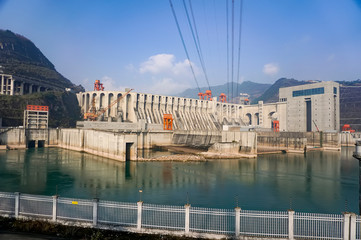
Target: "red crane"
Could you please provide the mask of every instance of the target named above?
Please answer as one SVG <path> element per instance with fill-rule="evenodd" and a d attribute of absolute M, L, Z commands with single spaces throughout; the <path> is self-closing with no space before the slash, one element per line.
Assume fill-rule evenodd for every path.
<path fill-rule="evenodd" d="M 104 91 L 104 89 L 103 84 L 99 81 L 101 80 L 95 80 L 94 87 L 94 91 Z"/>

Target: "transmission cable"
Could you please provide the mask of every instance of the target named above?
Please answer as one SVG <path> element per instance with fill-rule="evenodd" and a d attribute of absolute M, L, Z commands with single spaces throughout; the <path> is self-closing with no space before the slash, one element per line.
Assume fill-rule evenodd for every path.
<path fill-rule="evenodd" d="M 241 47 L 242 25 L 242 20 L 243 4 L 243 0 L 240 0 L 240 12 L 239 33 L 239 37 L 238 54 L 238 62 L 237 79 L 237 89 L 236 93 L 238 94 L 238 81 L 240 84 L 240 59 L 241 51 Z"/>
<path fill-rule="evenodd" d="M 231 97 L 232 95 L 232 101 L 233 103 L 234 93 L 233 87 L 234 77 L 234 0 L 232 0 L 232 41 L 231 45 L 232 44 L 231 61 L 231 75 L 232 87 L 231 85 L 232 92 Z"/>
<path fill-rule="evenodd" d="M 183 3 L 187 18 L 188 22 L 192 35 L 194 43 L 196 47 L 197 52 L 205 77 L 209 90 L 211 90 L 207 74 L 206 70 L 202 53 L 200 43 L 196 26 L 193 12 L 192 8 L 191 1 L 189 0 L 190 7 L 193 20 L 193 27 L 189 16 L 188 10 L 186 5 L 185 0 L 183 0 Z M 195 32 L 196 32 L 196 37 L 195 35 L 194 31 Z M 194 26 L 194 30 L 193 29 Z"/>
<path fill-rule="evenodd" d="M 186 47 L 182 33 L 178 22 L 174 8 L 171 0 L 169 0 L 169 1 L 173 15 L 175 20 L 180 37 L 186 54 L 191 70 L 199 92 L 201 92 L 197 79 L 195 75 L 195 73 L 189 56 L 188 51 Z"/>
<path fill-rule="evenodd" d="M 230 90 L 229 87 L 229 25 L 228 20 L 229 18 L 228 7 L 229 9 L 228 4 L 228 0 L 226 0 L 226 27 L 227 31 L 226 35 L 227 49 L 227 95 L 230 99 L 229 90 Z"/>

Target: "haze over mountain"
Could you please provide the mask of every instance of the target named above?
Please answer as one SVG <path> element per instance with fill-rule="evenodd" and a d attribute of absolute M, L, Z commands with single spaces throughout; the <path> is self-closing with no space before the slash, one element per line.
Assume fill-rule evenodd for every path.
<path fill-rule="evenodd" d="M 246 93 L 250 95 L 251 100 L 256 98 L 262 95 L 271 85 L 271 84 L 256 83 L 254 82 L 249 81 L 245 81 L 240 84 L 234 82 L 231 84 L 232 83 L 228 83 L 221 85 L 211 86 L 212 94 L 212 96 L 218 97 L 221 93 L 223 93 L 227 95 L 227 99 L 230 99 L 230 94 L 232 90 L 232 86 L 233 84 L 233 88 L 234 96 L 235 98 L 239 96 L 240 93 Z M 194 98 L 198 98 L 198 94 L 199 90 L 196 88 L 190 88 L 192 89 L 188 89 L 183 92 L 179 94 L 177 94 L 177 96 L 182 97 Z M 203 87 L 199 89 L 204 93 L 208 89 L 207 87 Z M 238 88 L 237 87 L 238 84 Z"/>

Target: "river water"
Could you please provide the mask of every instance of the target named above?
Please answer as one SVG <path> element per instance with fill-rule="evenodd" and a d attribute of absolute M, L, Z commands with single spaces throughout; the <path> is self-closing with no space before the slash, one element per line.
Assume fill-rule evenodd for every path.
<path fill-rule="evenodd" d="M 83 198 L 97 198 L 104 200 L 135 202 L 140 199 L 146 203 L 173 205 L 183 205 L 188 202 L 193 206 L 216 208 L 233 208 L 238 205 L 243 209 L 252 210 L 286 210 L 291 208 L 296 211 L 326 213 L 340 213 L 344 211 L 350 211 L 358 213 L 358 161 L 352 157 L 353 148 L 343 148 L 341 152 L 324 152 L 316 151 L 305 154 L 276 154 L 260 156 L 256 159 L 222 160 L 213 160 L 202 162 L 119 162 L 88 154 L 56 148 L 41 148 L 24 150 L 0 151 L 0 191 L 47 195 L 57 194 L 64 197 Z M 142 189 L 141 197 L 138 189 Z M 164 153 L 156 152 L 159 156 Z"/>

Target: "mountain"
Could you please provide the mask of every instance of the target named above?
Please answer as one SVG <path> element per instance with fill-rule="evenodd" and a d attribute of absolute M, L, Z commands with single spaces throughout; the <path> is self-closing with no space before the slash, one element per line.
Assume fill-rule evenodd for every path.
<path fill-rule="evenodd" d="M 337 81 L 340 85 L 340 121 L 341 129 L 344 124 L 350 124 L 351 127 L 358 132 L 361 132 L 361 80 L 359 79 L 354 81 Z"/>
<path fill-rule="evenodd" d="M 51 85 L 55 86 L 59 89 L 71 88 L 76 92 L 85 90 L 81 85 L 77 86 L 57 72 L 54 66 L 30 40 L 20 35 L 7 30 L 0 30 L 0 73 L 10 74 L 27 79 L 34 80 L 39 80 L 47 82 Z M 81 120 L 80 108 L 75 94 L 71 92 L 61 91 L 49 91 L 23 95 L 0 95 L 0 118 L 2 118 L 2 125 L 6 127 L 15 126 L 23 126 L 23 121 L 24 111 L 27 105 L 42 105 L 49 106 L 49 127 L 75 127 L 77 121 Z"/>
<path fill-rule="evenodd" d="M 301 85 L 308 84 L 311 82 L 315 82 L 313 81 L 299 81 L 292 78 L 291 79 L 285 78 L 280 78 L 271 86 L 259 97 L 253 100 L 252 103 L 256 103 L 259 101 L 263 101 L 264 103 L 277 102 L 279 97 L 279 88 L 283 87 L 287 87 Z"/>
<path fill-rule="evenodd" d="M 232 85 L 233 87 L 234 95 L 238 97 L 240 93 L 246 93 L 250 95 L 251 100 L 260 96 L 264 93 L 263 92 L 271 86 L 271 84 L 267 84 L 257 83 L 249 81 L 245 81 L 240 84 L 234 82 L 231 84 L 232 83 L 228 83 L 221 85 L 211 86 L 212 94 L 212 96 L 214 96 L 218 97 L 221 93 L 226 93 L 224 94 L 229 95 L 231 95 L 227 93 L 232 91 Z M 179 94 L 176 95 L 180 97 L 194 98 L 198 98 L 198 94 L 199 90 L 196 88 L 191 88 L 193 89 L 188 89 L 183 92 Z M 202 90 L 200 91 L 204 93 L 209 88 L 204 87 L 200 89 Z M 237 90 L 237 85 L 238 87 L 238 93 Z M 228 99 L 230 98 L 227 96 L 227 100 Z"/>
<path fill-rule="evenodd" d="M 70 92 L 55 92 L 49 91 L 47 92 L 43 92 L 31 94 L 23 95 L 12 96 L 8 95 L 0 95 L 0 116 L 2 119 L 2 124 L 4 127 L 19 126 L 23 125 L 24 110 L 26 109 L 26 105 L 40 105 L 49 106 L 49 127 L 75 127 L 76 121 L 80 121 L 81 117 L 80 108 L 78 104 L 77 99 L 75 94 Z"/>
<path fill-rule="evenodd" d="M 358 79 L 354 81 L 335 81 L 337 82 L 342 86 L 346 87 L 347 86 L 361 86 L 361 79 Z"/>
<path fill-rule="evenodd" d="M 61 88 L 75 88 L 79 90 L 84 89 L 80 86 L 77 86 L 57 72 L 54 66 L 31 41 L 23 36 L 14 33 L 8 30 L 0 30 L 0 72 L 30 79 L 40 79 L 48 82 Z"/>

